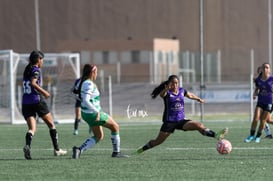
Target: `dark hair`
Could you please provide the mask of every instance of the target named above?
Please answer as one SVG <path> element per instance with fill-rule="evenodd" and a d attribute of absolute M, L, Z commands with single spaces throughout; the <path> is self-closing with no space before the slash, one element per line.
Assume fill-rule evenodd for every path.
<path fill-rule="evenodd" d="M 266 65 L 266 64 L 270 66 L 270 63 L 266 62 L 265 61 L 262 65 L 262 66 Z"/>
<path fill-rule="evenodd" d="M 78 96 L 81 100 L 81 91 L 82 83 L 89 78 L 90 74 L 93 70 L 95 66 L 96 65 L 90 64 L 85 64 L 83 68 L 83 70 L 79 86 L 78 92 L 79 96 Z"/>
<path fill-rule="evenodd" d="M 257 69 L 258 76 L 256 77 L 261 77 L 262 76 L 262 72 L 261 69 L 262 71 L 262 66 L 259 66 Z"/>
<path fill-rule="evenodd" d="M 31 52 L 29 58 L 29 62 L 24 71 L 24 77 L 29 77 L 31 74 L 31 70 L 33 65 L 35 65 L 38 61 L 39 59 L 44 58 L 44 54 L 41 51 L 35 50 Z"/>
<path fill-rule="evenodd" d="M 170 75 L 168 79 L 169 80 L 167 80 L 163 82 L 158 86 L 155 88 L 151 94 L 151 97 L 154 99 L 159 95 L 162 90 L 164 90 L 165 86 L 169 84 L 169 82 L 170 82 L 174 79 L 180 80 L 179 79 L 177 75 Z"/>
<path fill-rule="evenodd" d="M 33 51 L 32 51 L 29 57 L 29 62 L 32 64 L 36 64 L 37 63 L 39 59 L 44 58 L 44 55 L 41 51 L 35 50 Z"/>

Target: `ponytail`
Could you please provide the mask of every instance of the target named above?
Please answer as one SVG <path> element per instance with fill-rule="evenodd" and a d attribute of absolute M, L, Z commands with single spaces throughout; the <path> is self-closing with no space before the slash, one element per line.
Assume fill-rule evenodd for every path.
<path fill-rule="evenodd" d="M 152 99 L 154 99 L 159 95 L 161 91 L 165 89 L 165 87 L 168 83 L 168 81 L 165 81 L 163 82 L 158 86 L 155 88 L 151 94 Z"/>
<path fill-rule="evenodd" d="M 26 67 L 23 74 L 23 77 L 28 78 L 31 76 L 31 72 L 32 66 L 30 62 Z"/>
<path fill-rule="evenodd" d="M 155 99 L 165 88 L 169 83 L 170 82 L 174 79 L 175 79 L 179 80 L 178 76 L 174 75 L 170 75 L 167 81 L 162 82 L 160 85 L 155 88 L 151 94 L 152 99 Z"/>

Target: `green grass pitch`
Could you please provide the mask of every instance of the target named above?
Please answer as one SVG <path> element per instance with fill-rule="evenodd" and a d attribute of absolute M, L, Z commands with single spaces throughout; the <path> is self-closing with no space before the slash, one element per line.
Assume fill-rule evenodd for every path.
<path fill-rule="evenodd" d="M 203 123 L 209 128 L 216 131 L 229 126 L 229 134 L 225 137 L 233 144 L 233 149 L 230 155 L 219 155 L 216 151 L 216 140 L 211 138 L 200 135 L 197 131 L 187 132 L 177 131 L 172 135 L 161 145 L 145 152 L 140 155 L 135 155 L 135 150 L 147 142 L 148 140 L 156 137 L 160 127 L 160 121 L 151 123 L 144 121 L 140 123 L 120 123 L 121 145 L 121 149 L 124 154 L 130 155 L 130 158 L 124 159 L 111 158 L 111 153 L 112 147 L 110 139 L 110 133 L 108 129 L 104 129 L 105 136 L 103 141 L 81 155 L 80 159 L 77 160 L 71 159 L 72 152 L 71 148 L 75 145 L 79 146 L 88 136 L 88 129 L 86 124 L 80 124 L 79 129 L 79 135 L 76 136 L 72 135 L 73 128 L 73 124 L 57 124 L 59 136 L 60 147 L 68 150 L 68 155 L 61 157 L 54 157 L 52 147 L 48 130 L 45 124 L 38 124 L 38 130 L 32 142 L 32 156 L 33 160 L 25 160 L 22 149 L 24 145 L 25 133 L 27 129 L 26 125 L 8 125 L 4 124 L 0 125 L 0 180 L 94 180 L 104 181 L 105 180 L 135 181 L 143 180 L 156 181 L 165 180 L 169 181 L 178 180 L 208 180 L 212 181 L 225 180 L 261 180 L 265 181 L 273 179 L 272 163 L 273 159 L 273 140 L 266 139 L 262 139 L 260 143 L 244 143 L 244 139 L 249 135 L 250 121 L 227 121 L 223 120 L 219 122 L 210 121 Z"/>

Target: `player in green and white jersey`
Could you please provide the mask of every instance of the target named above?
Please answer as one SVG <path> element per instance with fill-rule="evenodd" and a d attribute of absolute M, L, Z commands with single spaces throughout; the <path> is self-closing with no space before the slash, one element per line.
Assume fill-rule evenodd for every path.
<path fill-rule="evenodd" d="M 120 152 L 120 145 L 119 126 L 114 120 L 113 118 L 106 113 L 102 111 L 100 103 L 100 93 L 96 85 L 93 81 L 97 79 L 97 67 L 94 65 L 86 64 L 83 69 L 83 72 L 80 85 L 80 93 L 79 97 L 81 100 L 81 112 L 83 120 L 87 122 L 87 123 L 92 129 L 94 136 L 89 138 L 79 147 L 73 146 L 73 153 L 72 158 L 77 159 L 80 157 L 81 153 L 85 151 L 90 148 L 103 139 L 104 134 L 103 131 L 102 126 L 107 128 L 111 130 L 111 137 L 113 148 L 112 157 L 120 158 L 123 157 L 129 157 L 126 155 L 122 155 Z"/>

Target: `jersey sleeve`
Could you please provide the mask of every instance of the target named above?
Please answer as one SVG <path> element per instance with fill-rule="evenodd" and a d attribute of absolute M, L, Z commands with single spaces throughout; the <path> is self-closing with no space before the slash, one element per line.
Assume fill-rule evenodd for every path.
<path fill-rule="evenodd" d="M 38 79 L 40 77 L 40 73 L 39 70 L 35 70 L 33 71 L 31 77 L 32 75 L 32 78 Z"/>
<path fill-rule="evenodd" d="M 186 91 L 188 90 L 184 89 L 184 96 L 186 96 L 188 92 Z"/>
<path fill-rule="evenodd" d="M 81 92 L 79 90 L 80 82 L 81 82 L 80 79 L 77 79 L 74 84 L 75 85 L 71 88 L 71 92 L 76 95 L 77 95 Z"/>

